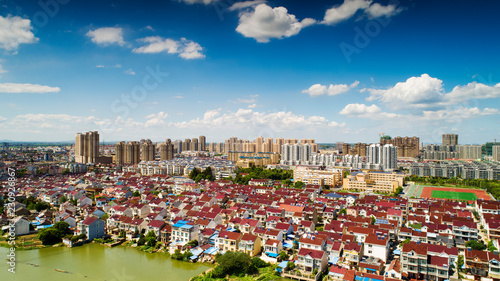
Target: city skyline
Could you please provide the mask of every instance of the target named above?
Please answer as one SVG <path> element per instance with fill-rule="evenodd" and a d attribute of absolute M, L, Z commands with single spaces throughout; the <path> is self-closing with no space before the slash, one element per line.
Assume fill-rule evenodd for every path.
<path fill-rule="evenodd" d="M 430 1 L 317 1 L 310 3 L 299 1 L 247 1 L 205 0 L 151 1 L 141 5 L 131 1 L 47 1 L 53 5 L 44 6 L 32 1 L 5 1 L 0 16 L 0 94 L 4 106 L 0 115 L 0 138 L 16 141 L 72 141 L 76 132 L 98 131 L 106 142 L 148 138 L 156 142 L 204 135 L 208 143 L 219 142 L 234 136 L 242 139 L 267 138 L 313 138 L 318 143 L 348 142 L 377 142 L 380 132 L 393 136 L 418 136 L 423 143 L 441 143 L 442 134 L 451 133 L 460 135 L 460 144 L 479 144 L 500 139 L 500 83 L 499 57 L 494 55 L 500 39 L 490 34 L 491 27 L 499 24 L 495 12 L 500 4 L 491 0 L 484 6 L 471 1 L 438 2 Z"/>

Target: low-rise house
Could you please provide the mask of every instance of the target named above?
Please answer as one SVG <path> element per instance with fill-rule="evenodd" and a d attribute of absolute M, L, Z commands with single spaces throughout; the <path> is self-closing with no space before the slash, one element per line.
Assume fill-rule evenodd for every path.
<path fill-rule="evenodd" d="M 265 242 L 264 247 L 264 251 L 267 257 L 276 258 L 283 249 L 283 245 L 282 241 L 280 241 L 273 239 L 269 239 Z"/>
<path fill-rule="evenodd" d="M 76 234 L 80 235 L 81 234 L 85 234 L 88 240 L 92 241 L 92 240 L 96 238 L 100 238 L 104 237 L 105 233 L 105 225 L 104 221 L 101 220 L 94 217 L 89 217 L 84 220 L 78 223 L 77 226 L 75 233 Z"/>
<path fill-rule="evenodd" d="M 261 238 L 255 235 L 247 234 L 243 234 L 239 242 L 238 248 L 240 252 L 244 252 L 252 257 L 257 255 L 261 252 L 261 248 L 262 244 Z"/>
<path fill-rule="evenodd" d="M 367 256 L 371 257 L 378 258 L 384 262 L 385 263 L 386 263 L 389 251 L 389 239 L 373 234 L 371 234 L 366 237 L 364 245 L 364 255 Z"/>
<path fill-rule="evenodd" d="M 220 250 L 223 251 L 237 251 L 239 246 L 240 238 L 241 240 L 242 235 L 241 233 L 225 231 L 220 231 L 218 237 L 218 241 L 217 245 Z"/>
<path fill-rule="evenodd" d="M 296 265 L 299 270 L 306 274 L 311 274 L 316 268 L 319 273 L 326 269 L 328 262 L 326 253 L 324 251 L 308 249 L 307 248 L 303 248 L 298 251 Z"/>

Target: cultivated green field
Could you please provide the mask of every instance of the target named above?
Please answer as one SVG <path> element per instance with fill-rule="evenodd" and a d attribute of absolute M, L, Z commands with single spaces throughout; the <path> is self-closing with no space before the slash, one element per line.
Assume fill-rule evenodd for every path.
<path fill-rule="evenodd" d="M 464 200 L 473 201 L 477 200 L 477 196 L 474 193 L 460 192 L 447 191 L 433 190 L 432 193 L 432 197 L 435 198 L 447 199 Z"/>

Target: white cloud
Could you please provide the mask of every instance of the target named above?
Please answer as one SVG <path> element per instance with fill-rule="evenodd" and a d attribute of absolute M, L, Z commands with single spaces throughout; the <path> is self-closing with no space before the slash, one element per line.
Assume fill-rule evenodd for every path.
<path fill-rule="evenodd" d="M 189 121 L 174 123 L 172 125 L 178 128 L 201 129 L 224 129 L 231 128 L 237 130 L 259 130 L 263 129 L 282 133 L 291 130 L 299 129 L 304 130 L 313 130 L 326 129 L 334 127 L 344 127 L 345 123 L 340 124 L 336 122 L 327 120 L 325 117 L 317 116 L 307 117 L 303 115 L 297 115 L 291 112 L 287 112 L 283 111 L 270 113 L 252 111 L 252 109 L 240 109 L 235 112 L 231 112 L 222 114 L 221 109 L 210 110 L 205 113 L 202 119 L 198 118 Z"/>
<path fill-rule="evenodd" d="M 366 90 L 371 94 L 367 99 L 368 101 L 379 100 L 390 105 L 393 109 L 408 108 L 422 108 L 439 105 L 444 95 L 444 92 L 442 80 L 430 77 L 428 74 L 423 74 L 419 77 L 413 77 L 409 78 L 404 82 L 399 82 L 393 87 L 386 90 L 376 89 L 363 89 L 362 92 Z"/>
<path fill-rule="evenodd" d="M 473 99 L 477 99 L 500 98 L 500 82 L 494 86 L 488 86 L 481 83 L 473 82 L 463 86 L 455 86 L 451 92 L 444 95 L 444 101 L 451 103 L 457 103 L 468 100 Z"/>
<path fill-rule="evenodd" d="M 367 17 L 371 19 L 381 17 L 389 17 L 397 14 L 403 10 L 403 9 L 391 4 L 386 6 L 384 6 L 378 3 L 375 3 L 371 0 L 345 0 L 342 4 L 331 8 L 326 11 L 322 24 L 333 25 L 349 19 L 355 15 L 359 11 L 364 11 Z"/>
<path fill-rule="evenodd" d="M 164 112 L 160 112 L 157 114 L 151 114 L 145 117 L 148 119 L 145 123 L 145 127 L 154 127 L 162 125 L 165 125 L 164 118 L 165 120 L 168 116 L 168 114 Z"/>
<path fill-rule="evenodd" d="M 52 87 L 43 85 L 33 84 L 10 83 L 0 83 L 0 93 L 46 93 L 59 92 L 61 88 L 57 87 Z"/>
<path fill-rule="evenodd" d="M 135 75 L 136 73 L 131 69 L 129 69 L 123 72 L 126 74 L 131 75 Z"/>
<path fill-rule="evenodd" d="M 346 92 L 353 88 L 357 87 L 360 81 L 356 81 L 351 84 L 352 85 L 342 84 L 336 84 L 338 85 L 331 84 L 327 87 L 326 85 L 316 84 L 313 85 L 309 88 L 301 91 L 304 93 L 308 94 L 312 97 L 316 97 L 321 96 L 325 94 L 328 94 L 329 96 L 341 94 Z"/>
<path fill-rule="evenodd" d="M 299 22 L 293 14 L 289 14 L 287 9 L 283 7 L 272 8 L 266 4 L 259 4 L 251 11 L 240 12 L 239 24 L 235 30 L 246 37 L 253 38 L 258 42 L 263 43 L 267 43 L 273 38 L 281 39 L 298 34 L 304 27 L 314 24 L 316 21 L 310 18 L 306 18 Z"/>
<path fill-rule="evenodd" d="M 121 46 L 125 45 L 125 41 L 123 39 L 123 29 L 118 27 L 104 27 L 93 30 L 87 31 L 86 35 L 91 38 L 91 41 L 97 44 L 102 46 L 106 46 L 114 44 L 117 44 Z"/>
<path fill-rule="evenodd" d="M 151 36 L 149 37 L 143 38 L 137 40 L 142 43 L 146 43 L 146 45 L 133 49 L 133 52 L 138 53 L 155 53 L 166 52 L 172 54 L 179 54 L 179 57 L 186 59 L 196 59 L 203 58 L 206 56 L 200 52 L 204 49 L 199 44 L 193 41 L 183 38 L 179 41 L 173 39 L 167 38 L 163 38 L 159 36 Z"/>
<path fill-rule="evenodd" d="M 103 65 L 96 65 L 96 68 L 105 68 L 105 66 Z"/>
<path fill-rule="evenodd" d="M 178 0 L 184 2 L 187 4 L 203 4 L 207 5 L 220 1 L 218 0 Z"/>
<path fill-rule="evenodd" d="M 451 122 L 480 117 L 482 116 L 495 115 L 500 114 L 500 112 L 498 109 L 486 108 L 482 110 L 476 107 L 470 108 L 461 107 L 454 110 L 447 110 L 427 111 L 423 111 L 423 115 L 418 118 L 424 120 L 443 120 Z"/>
<path fill-rule="evenodd" d="M 249 1 L 235 2 L 232 6 L 228 8 L 228 11 L 232 11 L 239 10 L 255 6 L 259 4 L 267 2 L 264 0 L 252 0 L 254 1 Z"/>
<path fill-rule="evenodd" d="M 201 53 L 203 49 L 200 44 L 199 44 L 195 42 L 191 41 L 186 44 L 185 44 L 183 49 L 182 50 L 179 55 L 179 57 L 186 59 L 196 59 L 205 58 L 205 55 Z"/>
<path fill-rule="evenodd" d="M 252 108 L 250 109 L 255 108 L 257 107 L 257 104 L 254 103 L 249 105 L 248 104 L 248 108 Z"/>
<path fill-rule="evenodd" d="M 338 114 L 345 115 L 352 117 L 357 117 L 373 119 L 388 119 L 393 118 L 400 117 L 400 115 L 393 113 L 382 112 L 382 110 L 375 104 L 368 106 L 364 104 L 354 103 L 356 104 L 349 104 L 344 107 Z"/>
<path fill-rule="evenodd" d="M 350 18 L 359 10 L 363 10 L 369 8 L 373 0 L 345 0 L 343 4 L 331 8 L 326 11 L 324 18 L 322 23 L 330 25 L 333 25 Z"/>
<path fill-rule="evenodd" d="M 373 3 L 372 5 L 365 10 L 365 12 L 368 16 L 368 18 L 389 17 L 397 14 L 403 10 L 401 8 L 397 8 L 396 5 L 390 5 L 384 6 L 378 3 Z"/>
<path fill-rule="evenodd" d="M 371 94 L 367 99 L 368 101 L 379 100 L 388 105 L 393 109 L 397 109 L 412 108 L 423 109 L 431 107 L 443 107 L 458 104 L 473 99 L 491 99 L 500 97 L 500 83 L 493 86 L 489 86 L 481 83 L 473 82 L 463 86 L 455 86 L 451 92 L 446 93 L 443 85 L 443 81 L 437 78 L 430 77 L 428 74 L 423 74 L 419 77 L 410 77 L 404 82 L 398 82 L 396 85 L 385 90 L 381 89 L 362 89 L 361 92 L 367 91 Z"/>
<path fill-rule="evenodd" d="M 12 16 L 8 15 L 10 16 L 4 17 L 0 16 L 0 47 L 8 51 L 13 51 L 17 50 L 20 44 L 24 44 L 35 43 L 39 40 L 32 32 L 33 28 L 29 19 L 24 19 L 18 16 Z"/>
<path fill-rule="evenodd" d="M 176 95 L 178 96 L 173 96 L 174 99 L 181 99 L 185 98 L 181 95 Z"/>

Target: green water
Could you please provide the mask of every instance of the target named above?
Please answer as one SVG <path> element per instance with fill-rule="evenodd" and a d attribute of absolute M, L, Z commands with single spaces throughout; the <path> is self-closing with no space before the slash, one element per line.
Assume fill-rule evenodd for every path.
<path fill-rule="evenodd" d="M 16 251 L 16 274 L 8 272 L 9 266 L 6 260 L 8 252 L 7 248 L 0 247 L 0 280 L 24 281 L 37 280 L 64 281 L 68 280 L 73 281 L 85 280 L 92 281 L 96 280 L 119 281 L 160 280 L 184 281 L 208 269 L 207 265 L 172 260 L 162 253 L 149 254 L 136 249 L 120 246 L 112 248 L 94 244 L 88 244 L 80 247 L 70 248 L 62 247 L 25 251 Z M 69 272 L 65 273 L 55 271 L 56 268 Z M 37 268 L 31 264 L 39 265 Z"/>

